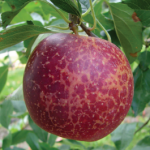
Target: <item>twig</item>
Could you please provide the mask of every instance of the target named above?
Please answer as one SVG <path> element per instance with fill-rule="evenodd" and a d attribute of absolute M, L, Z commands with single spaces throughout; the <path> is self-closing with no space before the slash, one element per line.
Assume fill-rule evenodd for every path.
<path fill-rule="evenodd" d="M 92 32 L 82 23 L 81 22 L 80 26 L 86 33 L 88 36 L 97 37 L 99 36 L 97 36 Z"/>
<path fill-rule="evenodd" d="M 134 135 L 138 132 L 149 123 L 150 119 L 150 116 L 149 118 L 140 128 L 135 131 Z"/>

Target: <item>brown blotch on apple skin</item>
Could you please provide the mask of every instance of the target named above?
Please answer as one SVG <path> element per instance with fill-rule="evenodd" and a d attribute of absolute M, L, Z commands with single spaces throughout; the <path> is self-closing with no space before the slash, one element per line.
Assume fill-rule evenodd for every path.
<path fill-rule="evenodd" d="M 81 36 L 71 34 L 57 33 L 59 34 L 54 34 L 41 41 L 32 53 L 26 66 L 23 82 L 23 87 L 25 102 L 30 115 L 34 122 L 43 129 L 51 133 L 65 138 L 83 141 L 95 141 L 104 137 L 110 133 L 122 122 L 128 111 L 132 102 L 134 86 L 133 85 L 133 75 L 128 61 L 124 54 L 113 44 L 107 41 L 98 38 Z"/>

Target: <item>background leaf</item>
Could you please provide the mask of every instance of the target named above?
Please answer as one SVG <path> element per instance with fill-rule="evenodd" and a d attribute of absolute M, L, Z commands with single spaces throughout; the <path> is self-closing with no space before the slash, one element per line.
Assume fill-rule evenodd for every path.
<path fill-rule="evenodd" d="M 76 145 L 84 149 L 85 149 L 85 146 L 80 142 L 75 140 L 69 139 L 67 139 L 71 144 Z"/>
<path fill-rule="evenodd" d="M 90 6 L 89 0 L 79 0 L 81 4 L 82 10 L 83 13 L 87 11 L 87 10 Z"/>
<path fill-rule="evenodd" d="M 149 69 L 145 71 L 141 71 L 143 70 L 139 67 L 135 70 L 134 75 L 134 87 L 135 87 L 134 91 L 134 95 L 132 103 L 132 108 L 134 112 L 135 117 L 136 116 L 141 112 L 143 111 L 147 103 L 150 102 L 149 96 L 150 98 L 150 91 L 149 93 L 150 89 L 150 82 L 149 75 L 150 71 Z"/>
<path fill-rule="evenodd" d="M 16 51 L 22 51 L 24 47 L 23 44 L 23 42 L 21 42 L 17 44 L 7 48 L 0 51 L 0 54 L 7 52 Z"/>
<path fill-rule="evenodd" d="M 26 6 L 30 1 L 33 1 L 31 0 L 24 0 L 17 2 L 14 0 L 5 0 L 9 5 L 12 9 L 14 11 L 8 11 L 3 13 L 2 16 L 2 25 L 4 28 L 8 25 L 9 25 L 13 18 L 20 12 L 22 8 Z"/>
<path fill-rule="evenodd" d="M 140 19 L 143 25 L 144 26 L 145 26 L 149 27 L 150 25 L 150 1 L 148 0 L 139 0 L 141 1 L 135 0 L 124 0 L 123 2 L 127 4 L 127 5 L 133 9 L 134 9 L 137 14 L 137 15 Z"/>
<path fill-rule="evenodd" d="M 5 85 L 7 80 L 8 70 L 8 66 L 5 65 L 5 66 L 0 67 L 0 94 Z"/>
<path fill-rule="evenodd" d="M 23 88 L 21 84 L 15 91 L 6 98 L 6 100 L 12 100 L 23 101 L 24 99 L 23 92 Z"/>
<path fill-rule="evenodd" d="M 72 0 L 49 0 L 53 2 L 53 4 L 65 11 L 67 12 L 75 15 L 81 17 L 80 11 L 79 11 L 78 7 L 74 4 Z"/>
<path fill-rule="evenodd" d="M 136 125 L 136 123 L 131 123 L 133 124 L 122 124 L 118 127 L 117 128 L 116 130 L 111 133 L 111 138 L 114 143 L 115 143 L 117 150 L 125 150 L 125 148 L 129 145 L 133 138 Z"/>
<path fill-rule="evenodd" d="M 38 26 L 34 25 L 24 25 L 22 26 L 7 30 L 6 32 L 0 33 L 0 50 L 5 49 L 3 48 L 9 47 L 18 43 L 22 41 L 37 35 L 44 33 L 48 33 L 53 32 L 43 27 Z"/>
<path fill-rule="evenodd" d="M 135 0 L 123 0 L 123 3 L 129 4 L 127 5 L 132 8 L 137 10 L 140 9 L 146 10 L 150 9 L 150 1 L 148 0 L 139 0 L 141 1 Z"/>
<path fill-rule="evenodd" d="M 52 147 L 54 145 L 57 138 L 57 135 L 51 134 L 50 135 L 48 141 L 49 145 Z"/>
<path fill-rule="evenodd" d="M 15 145 L 23 142 L 26 141 L 26 138 L 28 134 L 29 133 L 33 132 L 29 130 L 22 130 L 17 132 L 16 132 L 12 134 L 12 145 Z"/>
<path fill-rule="evenodd" d="M 13 107 L 15 112 L 18 112 L 23 113 L 27 111 L 25 103 L 22 99 L 22 101 L 15 100 L 11 100 Z"/>
<path fill-rule="evenodd" d="M 19 1 L 13 0 L 5 0 L 12 9 L 13 10 L 21 9 L 19 8 L 21 7 L 27 3 L 33 0 L 23 0 Z"/>
<path fill-rule="evenodd" d="M 5 128 L 9 128 L 8 127 L 10 123 L 10 119 L 11 121 L 10 115 L 11 115 L 13 111 L 13 107 L 11 101 L 8 101 L 6 100 L 1 104 L 0 109 L 0 121 L 1 125 L 5 127 Z"/>
<path fill-rule="evenodd" d="M 149 143 L 150 139 L 150 136 L 146 136 L 146 137 L 137 143 L 137 145 L 132 149 L 135 150 L 149 150 L 150 148 L 150 141 Z"/>
<path fill-rule="evenodd" d="M 37 136 L 38 138 L 44 142 L 48 141 L 47 140 L 48 132 L 46 132 L 46 131 L 42 129 L 34 123 L 30 116 L 29 117 L 29 123 L 32 128 L 34 132 Z"/>
<path fill-rule="evenodd" d="M 108 145 L 104 145 L 102 146 L 97 148 L 91 149 L 94 150 L 116 150 L 116 148 Z"/>
<path fill-rule="evenodd" d="M 43 150 L 58 150 L 58 149 L 54 147 L 49 147 L 51 146 L 47 143 L 38 143 L 40 144 L 40 148 Z"/>
<path fill-rule="evenodd" d="M 19 148 L 14 146 L 13 148 L 6 148 L 3 150 L 24 150 L 26 149 Z"/>
<path fill-rule="evenodd" d="M 36 150 L 41 150 L 40 145 L 39 145 L 37 136 L 33 133 L 28 133 L 27 138 L 26 136 L 26 141 L 31 148 L 31 149 Z"/>
<path fill-rule="evenodd" d="M 129 61 L 131 64 L 136 58 L 136 53 L 140 51 L 142 47 L 142 24 L 139 22 L 134 22 L 131 16 L 133 16 L 132 15 L 134 11 L 126 5 L 125 4 L 117 3 L 111 3 L 110 5 L 109 3 L 110 10 L 112 14 L 114 21 L 115 29 L 120 42 Z"/>
<path fill-rule="evenodd" d="M 3 140 L 2 148 L 4 149 L 10 146 L 12 142 L 12 134 L 10 132 Z"/>

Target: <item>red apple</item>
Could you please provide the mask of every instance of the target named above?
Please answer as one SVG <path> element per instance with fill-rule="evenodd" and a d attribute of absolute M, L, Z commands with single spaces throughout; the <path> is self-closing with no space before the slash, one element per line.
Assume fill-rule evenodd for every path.
<path fill-rule="evenodd" d="M 65 138 L 84 141 L 94 141 L 103 138 L 114 130 L 124 119 L 130 107 L 132 101 L 134 88 L 133 83 L 133 77 L 129 62 L 121 50 L 111 43 L 105 40 L 99 38 L 82 36 L 70 34 L 58 33 L 59 34 L 54 34 L 46 38 L 40 42 L 31 55 L 26 66 L 23 82 L 23 87 L 25 102 L 30 115 L 34 122 L 43 129 L 51 133 Z"/>

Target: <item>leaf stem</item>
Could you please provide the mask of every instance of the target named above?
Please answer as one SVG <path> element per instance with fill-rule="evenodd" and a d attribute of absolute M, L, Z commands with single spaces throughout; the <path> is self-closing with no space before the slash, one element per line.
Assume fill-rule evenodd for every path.
<path fill-rule="evenodd" d="M 53 5 L 52 4 L 47 2 L 43 0 L 38 0 L 36 1 L 41 1 L 47 4 L 53 8 L 53 10 L 54 8 L 56 12 L 63 18 L 66 23 L 70 23 L 70 20 L 67 19 L 62 13 L 62 12 Z"/>
<path fill-rule="evenodd" d="M 53 26 L 46 26 L 48 27 L 46 28 L 51 27 L 57 28 L 63 30 L 68 30 L 69 28 L 70 27 L 65 27 Z"/>
<path fill-rule="evenodd" d="M 91 11 L 91 7 L 90 6 L 86 12 L 82 14 L 82 17 L 84 17 Z M 94 5 L 95 4 L 97 0 L 96 0 L 91 4 Z"/>
<path fill-rule="evenodd" d="M 106 35 L 109 42 L 111 42 L 111 38 L 109 34 L 105 28 L 103 26 L 98 20 L 96 17 L 96 20 L 98 24 L 104 31 Z"/>
<path fill-rule="evenodd" d="M 150 116 L 149 118 L 140 128 L 136 130 L 134 134 L 136 134 L 138 132 L 149 123 L 150 119 Z"/>
<path fill-rule="evenodd" d="M 94 23 L 93 27 L 89 29 L 91 31 L 95 29 L 96 27 L 96 18 L 95 13 L 93 7 L 92 0 L 89 0 L 90 4 L 90 6 L 93 18 Z"/>

